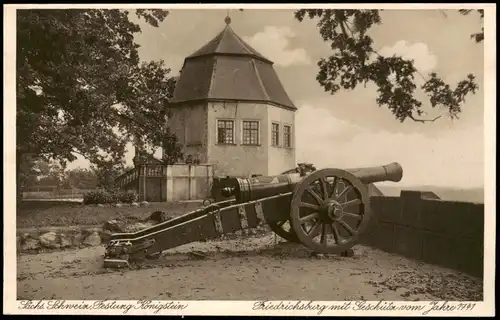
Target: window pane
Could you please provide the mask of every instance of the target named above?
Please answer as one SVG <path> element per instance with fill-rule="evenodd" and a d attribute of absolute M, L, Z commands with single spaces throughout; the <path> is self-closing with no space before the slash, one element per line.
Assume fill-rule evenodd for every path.
<path fill-rule="evenodd" d="M 291 127 L 289 126 L 284 126 L 284 146 L 287 147 L 291 147 Z"/>
<path fill-rule="evenodd" d="M 257 145 L 259 142 L 259 122 L 257 121 L 243 121 L 243 144 L 252 145 Z"/>
<path fill-rule="evenodd" d="M 224 143 L 225 139 L 225 134 L 224 130 L 219 128 L 218 133 L 218 143 Z"/>
<path fill-rule="evenodd" d="M 233 121 L 231 120 L 218 120 L 217 142 L 217 143 L 226 144 L 230 144 L 234 143 L 233 130 Z"/>
<path fill-rule="evenodd" d="M 274 146 L 278 146 L 279 144 L 279 124 L 273 123 L 272 124 L 272 145 Z"/>

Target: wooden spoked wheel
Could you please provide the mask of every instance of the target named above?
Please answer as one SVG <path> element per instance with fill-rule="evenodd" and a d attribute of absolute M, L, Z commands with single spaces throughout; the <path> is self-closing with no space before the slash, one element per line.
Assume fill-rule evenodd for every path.
<path fill-rule="evenodd" d="M 370 218 L 370 211 L 369 198 L 366 186 L 352 174 L 346 171 L 338 169 L 323 169 L 314 172 L 305 177 L 295 188 L 291 205 L 291 223 L 299 241 L 307 247 L 319 253 L 329 253 L 338 254 L 352 247 L 366 227 Z"/>
<path fill-rule="evenodd" d="M 275 222 L 270 222 L 268 223 L 272 231 L 282 238 L 290 242 L 295 243 L 301 243 L 291 224 L 291 221 L 288 219 L 283 221 Z M 311 165 L 302 170 L 302 174 L 304 176 L 314 171 L 316 169 Z M 300 173 L 300 167 L 292 169 L 281 173 L 281 174 Z"/>

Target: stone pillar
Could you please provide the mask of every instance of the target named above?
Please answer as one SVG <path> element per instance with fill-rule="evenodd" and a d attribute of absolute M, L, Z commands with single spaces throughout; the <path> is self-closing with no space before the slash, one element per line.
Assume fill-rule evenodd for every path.
<path fill-rule="evenodd" d="M 213 185 L 213 167 L 210 165 L 206 165 L 206 170 L 207 186 L 207 190 L 205 190 L 206 194 L 205 197 L 210 197 L 211 195 L 211 189 Z"/>
<path fill-rule="evenodd" d="M 173 186 L 173 177 L 172 166 L 170 165 L 169 164 L 166 168 L 166 201 L 168 202 L 173 200 L 174 193 Z"/>
<path fill-rule="evenodd" d="M 190 164 L 188 168 L 189 168 L 189 179 L 188 177 L 189 185 L 188 192 L 189 192 L 188 196 L 188 200 L 192 200 L 194 196 L 195 198 L 196 196 L 196 183 L 195 166 Z"/>
<path fill-rule="evenodd" d="M 139 184 L 138 188 L 139 198 L 140 201 L 146 201 L 146 191 L 147 193 L 146 186 L 146 178 L 147 180 L 146 173 L 146 166 L 144 165 L 140 165 L 136 167 L 138 171 L 138 178 Z"/>

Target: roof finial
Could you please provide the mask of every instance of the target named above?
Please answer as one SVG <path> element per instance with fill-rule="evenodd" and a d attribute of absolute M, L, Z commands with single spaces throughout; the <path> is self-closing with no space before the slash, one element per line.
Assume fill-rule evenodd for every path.
<path fill-rule="evenodd" d="M 226 25 L 229 25 L 231 23 L 231 19 L 229 14 L 229 10 L 227 10 L 227 14 L 224 21 L 225 21 Z"/>

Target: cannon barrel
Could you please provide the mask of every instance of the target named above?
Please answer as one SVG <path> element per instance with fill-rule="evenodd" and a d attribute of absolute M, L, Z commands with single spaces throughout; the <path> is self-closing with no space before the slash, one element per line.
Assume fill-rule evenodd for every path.
<path fill-rule="evenodd" d="M 266 197 L 285 193 L 293 191 L 295 187 L 304 177 L 297 173 L 291 173 L 272 176 L 260 176 L 249 178 L 235 178 L 232 184 L 235 187 L 227 187 L 220 191 L 226 197 L 234 196 L 239 203 L 256 200 Z M 403 173 L 403 169 L 398 163 L 394 162 L 384 166 L 361 168 L 355 168 L 343 170 L 352 174 L 361 181 L 364 185 L 376 182 L 387 181 L 397 182 L 401 180 Z"/>
<path fill-rule="evenodd" d="M 363 184 L 368 184 L 377 182 L 386 181 L 399 182 L 402 178 L 403 174 L 403 170 L 400 164 L 396 162 L 394 162 L 387 165 L 374 167 L 348 169 L 344 170 L 351 173 L 363 182 Z"/>
<path fill-rule="evenodd" d="M 284 174 L 273 176 L 260 176 L 249 178 L 233 178 L 232 187 L 222 188 L 221 193 L 227 197 L 234 196 L 238 203 L 246 202 L 293 191 L 295 186 L 303 177 L 298 173 L 292 173 L 290 174 Z"/>

